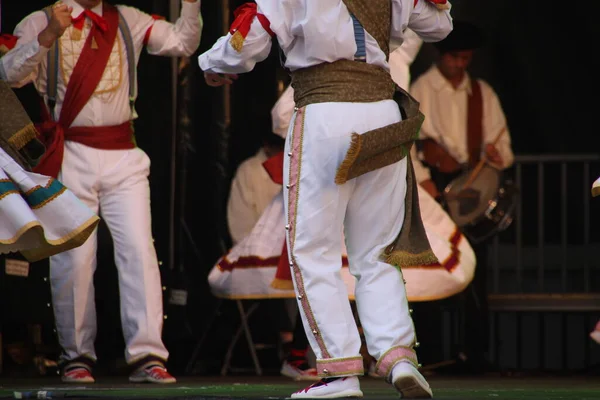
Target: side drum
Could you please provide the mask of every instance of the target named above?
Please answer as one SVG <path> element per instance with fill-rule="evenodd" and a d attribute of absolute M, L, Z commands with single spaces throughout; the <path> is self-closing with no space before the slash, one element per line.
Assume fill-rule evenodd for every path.
<path fill-rule="evenodd" d="M 502 172 L 489 165 L 484 165 L 475 178 L 471 179 L 472 171 L 468 171 L 453 180 L 444 190 L 444 197 L 448 213 L 467 238 L 474 244 L 482 242 L 509 227 L 513 220 L 516 206 L 519 199 L 519 191 L 516 185 L 510 180 L 504 180 Z"/>

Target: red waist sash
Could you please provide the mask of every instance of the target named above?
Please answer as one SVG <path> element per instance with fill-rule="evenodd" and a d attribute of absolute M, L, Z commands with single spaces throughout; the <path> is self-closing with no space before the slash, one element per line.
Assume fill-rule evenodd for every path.
<path fill-rule="evenodd" d="M 96 149 L 111 150 L 132 149 L 136 147 L 133 138 L 132 123 L 128 121 L 122 124 L 113 126 L 87 127 L 72 127 L 65 130 L 59 123 L 48 121 L 36 126 L 41 133 L 48 150 L 34 169 L 34 172 L 57 178 L 61 168 L 64 154 L 64 141 L 73 141 Z"/>

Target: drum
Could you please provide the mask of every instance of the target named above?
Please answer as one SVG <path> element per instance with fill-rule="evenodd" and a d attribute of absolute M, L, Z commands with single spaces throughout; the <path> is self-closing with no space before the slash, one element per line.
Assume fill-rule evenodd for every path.
<path fill-rule="evenodd" d="M 474 175 L 472 170 L 462 174 L 451 182 L 444 190 L 444 197 L 447 212 L 466 237 L 474 244 L 482 242 L 509 227 L 513 220 L 515 210 L 519 197 L 519 191 L 517 187 L 512 181 L 504 179 L 502 172 L 485 163 Z"/>

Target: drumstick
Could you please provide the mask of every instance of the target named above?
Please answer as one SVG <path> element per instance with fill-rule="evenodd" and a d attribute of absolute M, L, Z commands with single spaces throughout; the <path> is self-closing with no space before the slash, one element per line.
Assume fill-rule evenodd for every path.
<path fill-rule="evenodd" d="M 464 186 L 465 189 L 469 187 L 477 177 L 482 169 L 486 162 L 486 160 L 485 155 L 478 163 L 472 172 Z M 506 131 L 506 126 L 505 128 L 504 126 L 495 139 L 492 143 L 495 146 L 498 142 L 501 137 Z"/>

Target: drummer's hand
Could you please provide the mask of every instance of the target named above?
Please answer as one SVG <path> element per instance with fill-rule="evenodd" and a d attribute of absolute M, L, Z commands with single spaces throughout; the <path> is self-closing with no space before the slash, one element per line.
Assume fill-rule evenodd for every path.
<path fill-rule="evenodd" d="M 422 181 L 420 184 L 422 188 L 430 194 L 433 198 L 437 200 L 440 196 L 440 194 L 436 186 L 432 180 L 428 179 L 429 180 Z"/>
<path fill-rule="evenodd" d="M 486 157 L 489 162 L 498 166 L 502 166 L 503 165 L 503 161 L 501 156 L 499 152 L 496 147 L 492 144 L 487 144 L 485 148 L 485 153 Z"/>
<path fill-rule="evenodd" d="M 206 83 L 210 86 L 215 87 L 221 86 L 224 84 L 232 84 L 234 80 L 238 78 L 238 76 L 234 74 L 220 74 L 205 72 L 204 75 Z"/>

